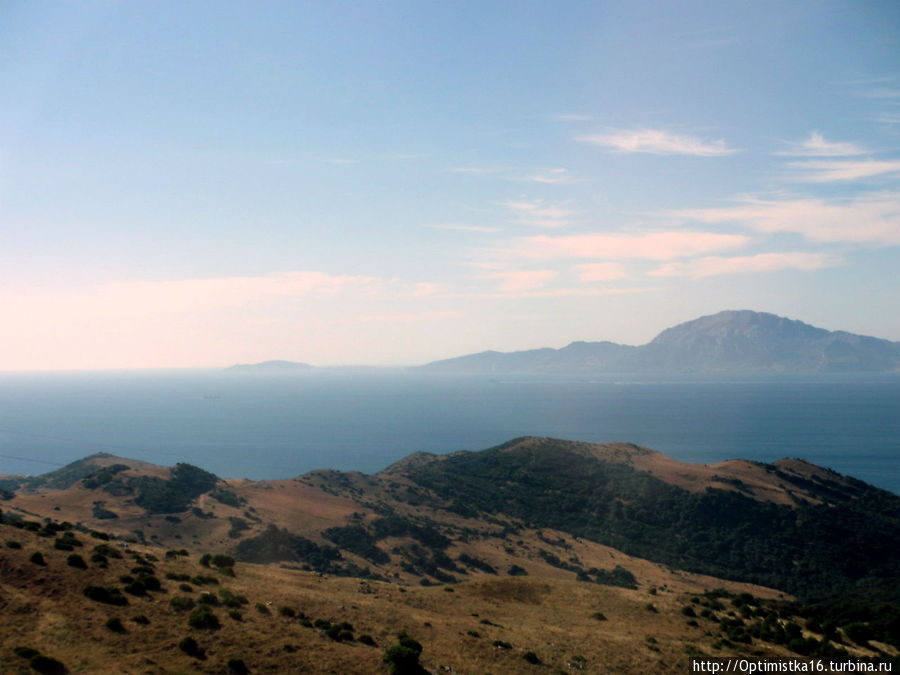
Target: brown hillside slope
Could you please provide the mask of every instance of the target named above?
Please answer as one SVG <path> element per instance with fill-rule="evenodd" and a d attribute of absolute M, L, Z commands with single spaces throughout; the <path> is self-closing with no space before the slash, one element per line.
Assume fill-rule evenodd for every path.
<path fill-rule="evenodd" d="M 528 651 L 555 671 L 625 674 L 685 670 L 690 655 L 788 655 L 784 647 L 760 641 L 749 644 L 722 645 L 719 620 L 735 610 L 737 600 L 699 594 L 716 580 L 672 574 L 673 585 L 634 589 L 612 588 L 552 578 L 481 575 L 450 587 L 407 587 L 393 583 L 329 577 L 266 565 L 203 566 L 199 553 L 97 539 L 85 531 L 69 534 L 32 531 L 6 522 L 0 525 L 0 611 L 6 618 L 0 625 L 0 660 L 6 672 L 27 671 L 28 648 L 62 662 L 68 672 L 113 673 L 222 673 L 239 658 L 251 673 L 387 673 L 381 655 L 401 630 L 423 643 L 422 662 L 430 672 L 513 674 L 527 672 L 533 667 L 524 657 Z M 211 610 L 219 627 L 192 627 L 190 619 L 205 592 L 217 596 Z M 89 586 L 115 589 L 126 604 L 111 604 L 88 598 L 83 591 Z M 137 594 L 127 592 L 129 580 L 149 574 L 160 581 L 160 588 Z M 193 638 L 200 648 L 192 656 L 178 646 L 186 638 Z M 765 590 L 725 583 L 729 591 L 766 594 Z M 72 542 L 73 552 L 55 548 L 55 540 Z M 764 611 L 770 601 L 752 599 L 749 606 Z M 68 560 L 79 554 L 86 564 L 72 567 Z M 685 615 L 684 607 L 696 608 L 697 619 Z M 36 551 L 43 555 L 43 565 L 31 561 Z M 803 619 L 785 614 L 780 623 Z M 327 632 L 329 627 L 343 624 L 340 632 Z M 874 653 L 850 647 L 854 655 Z M 177 609 L 178 604 L 192 604 L 194 609 Z"/>

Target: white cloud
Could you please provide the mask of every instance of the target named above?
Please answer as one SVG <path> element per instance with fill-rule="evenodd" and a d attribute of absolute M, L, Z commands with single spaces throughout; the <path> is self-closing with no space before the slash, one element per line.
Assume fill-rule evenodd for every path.
<path fill-rule="evenodd" d="M 593 297 L 638 294 L 659 291 L 657 287 L 644 286 L 628 288 L 559 288 L 543 290 L 526 291 L 513 293 L 479 295 L 480 299 L 504 299 L 574 297 Z"/>
<path fill-rule="evenodd" d="M 358 159 L 346 158 L 335 157 L 333 158 L 323 158 L 319 161 L 330 164 L 339 165 L 347 165 L 360 163 Z"/>
<path fill-rule="evenodd" d="M 490 278 L 501 279 L 500 291 L 508 293 L 527 291 L 544 287 L 550 281 L 556 276 L 556 272 L 548 269 L 540 269 L 538 270 L 508 270 L 488 275 Z"/>
<path fill-rule="evenodd" d="M 432 296 L 437 293 L 440 287 L 437 284 L 429 282 L 422 282 L 414 285 L 411 294 L 414 297 L 419 298 Z"/>
<path fill-rule="evenodd" d="M 844 199 L 792 198 L 778 198 L 772 199 L 746 198 L 733 207 L 672 211 L 665 215 L 707 223 L 737 223 L 758 231 L 769 233 L 797 233 L 812 241 L 900 245 L 900 193 L 887 192 L 870 194 Z"/>
<path fill-rule="evenodd" d="M 513 244 L 514 253 L 526 257 L 540 259 L 566 258 L 575 259 L 623 260 L 629 259 L 668 260 L 742 247 L 749 242 L 749 237 L 742 235 L 684 231 L 637 234 L 591 234 L 564 236 L 535 236 L 522 238 Z"/>
<path fill-rule="evenodd" d="M 767 253 L 750 256 L 728 257 L 705 257 L 687 261 L 669 262 L 648 273 L 651 277 L 689 277 L 697 279 L 713 276 L 767 272 L 790 269 L 809 271 L 833 266 L 841 262 L 838 258 L 826 254 L 795 252 L 788 253 Z"/>
<path fill-rule="evenodd" d="M 459 224 L 431 224 L 426 227 L 436 229 L 454 231 L 458 231 L 482 233 L 488 233 L 497 232 L 498 228 L 494 227 Z"/>
<path fill-rule="evenodd" d="M 357 292 L 374 293 L 384 282 L 374 277 L 347 275 L 331 275 L 317 271 L 296 271 L 265 276 L 239 277 L 199 278 L 164 281 L 117 282 L 97 286 L 92 293 L 93 297 L 105 304 L 113 306 L 130 305 L 142 312 L 178 312 L 212 308 L 241 306 L 274 299 L 307 296 L 329 296 L 351 288 Z"/>
<path fill-rule="evenodd" d="M 774 154 L 785 156 L 809 156 L 824 157 L 853 156 L 865 154 L 866 150 L 852 142 L 835 142 L 826 140 L 820 132 L 814 131 L 805 141 L 789 143 L 789 149 Z"/>
<path fill-rule="evenodd" d="M 584 282 L 592 282 L 617 280 L 627 278 L 627 274 L 623 266 L 618 263 L 602 262 L 600 263 L 591 263 L 575 265 L 575 269 L 579 274 L 580 280 Z"/>
<path fill-rule="evenodd" d="M 555 168 L 549 170 L 535 173 L 528 176 L 524 179 L 533 182 L 548 184 L 569 184 L 583 181 L 575 177 L 564 168 Z"/>
<path fill-rule="evenodd" d="M 567 208 L 567 202 L 558 203 L 548 202 L 542 199 L 530 200 L 521 196 L 519 199 L 507 201 L 502 204 L 512 212 L 518 221 L 531 226 L 554 228 L 564 227 L 570 224 L 572 218 L 577 215 L 577 211 Z"/>
<path fill-rule="evenodd" d="M 478 175 L 488 175 L 498 173 L 499 169 L 487 167 L 470 166 L 468 167 L 450 167 L 449 172 L 456 173 Z"/>
<path fill-rule="evenodd" d="M 641 129 L 639 130 L 617 130 L 609 133 L 579 136 L 574 139 L 579 142 L 608 147 L 620 152 L 668 155 L 672 154 L 710 157 L 728 155 L 738 151 L 727 146 L 724 140 L 706 141 L 696 137 L 671 133 L 663 130 L 655 129 Z"/>
<path fill-rule="evenodd" d="M 793 175 L 793 181 L 818 183 L 856 180 L 900 172 L 900 160 L 809 160 L 811 161 L 790 162 L 788 166 L 799 171 Z"/>
<path fill-rule="evenodd" d="M 368 314 L 356 316 L 353 321 L 359 323 L 410 323 L 432 321 L 458 318 L 462 316 L 462 312 L 449 310 L 447 311 L 428 311 L 413 313 L 381 315 Z"/>
<path fill-rule="evenodd" d="M 399 323 L 401 315 L 416 315 L 420 320 L 444 318 L 429 298 L 439 290 L 435 285 L 357 275 L 337 275 L 311 270 L 261 276 L 202 278 L 161 281 L 120 282 L 72 288 L 12 290 L 0 288 L 0 312 L 7 326 L 16 327 L 0 335 L 0 369 L 119 368 L 211 365 L 265 358 L 289 358 L 317 363 L 337 357 L 341 362 L 354 362 L 362 340 L 361 333 L 346 330 L 347 317 L 367 315 L 374 327 Z M 393 351 L 391 358 L 399 362 L 410 357 L 403 352 L 402 343 L 390 338 L 379 350 L 376 360 Z M 385 328 L 367 332 L 365 340 L 374 344 Z M 391 318 L 378 321 L 371 317 L 382 315 Z"/>

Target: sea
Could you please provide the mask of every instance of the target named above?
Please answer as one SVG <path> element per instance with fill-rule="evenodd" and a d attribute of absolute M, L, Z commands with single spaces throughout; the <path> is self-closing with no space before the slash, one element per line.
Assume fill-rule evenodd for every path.
<path fill-rule="evenodd" d="M 271 479 L 293 477 L 317 468 L 374 473 L 413 452 L 444 453 L 487 448 L 524 435 L 594 442 L 630 441 L 686 462 L 711 463 L 737 458 L 768 462 L 787 457 L 801 458 L 900 494 L 900 378 L 897 374 L 718 377 L 473 376 L 432 374 L 396 369 L 325 369 L 302 373 L 252 374 L 204 370 L 0 374 L 0 474 L 42 474 L 94 453 L 103 452 L 164 465 L 187 462 L 227 478 Z"/>

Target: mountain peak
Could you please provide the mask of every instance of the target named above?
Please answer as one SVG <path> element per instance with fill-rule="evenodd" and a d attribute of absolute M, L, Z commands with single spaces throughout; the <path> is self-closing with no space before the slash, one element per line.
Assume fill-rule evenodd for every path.
<path fill-rule="evenodd" d="M 481 373 L 689 373 L 883 372 L 900 370 L 900 343 L 838 331 L 831 331 L 778 315 L 744 309 L 723 311 L 682 323 L 662 331 L 649 344 L 635 347 L 606 342 L 575 341 L 560 349 L 537 349 L 510 353 L 486 352 L 426 364 L 423 368 L 431 371 Z"/>

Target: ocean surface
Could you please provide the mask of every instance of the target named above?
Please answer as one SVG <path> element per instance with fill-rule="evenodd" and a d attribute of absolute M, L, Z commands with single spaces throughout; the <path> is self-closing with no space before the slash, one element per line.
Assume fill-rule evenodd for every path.
<path fill-rule="evenodd" d="M 280 479 L 320 468 L 376 472 L 414 451 L 445 452 L 483 449 L 520 436 L 535 435 L 596 442 L 627 441 L 649 447 L 683 461 L 709 463 L 737 457 L 767 462 L 797 456 L 900 494 L 900 376 L 859 375 L 713 379 L 595 379 L 567 377 L 477 377 L 415 374 L 410 372 L 337 370 L 299 374 L 253 375 L 211 371 L 157 371 L 89 373 L 0 374 L 0 474 L 40 474 L 99 451 L 165 465 L 186 461 L 227 478 Z"/>

